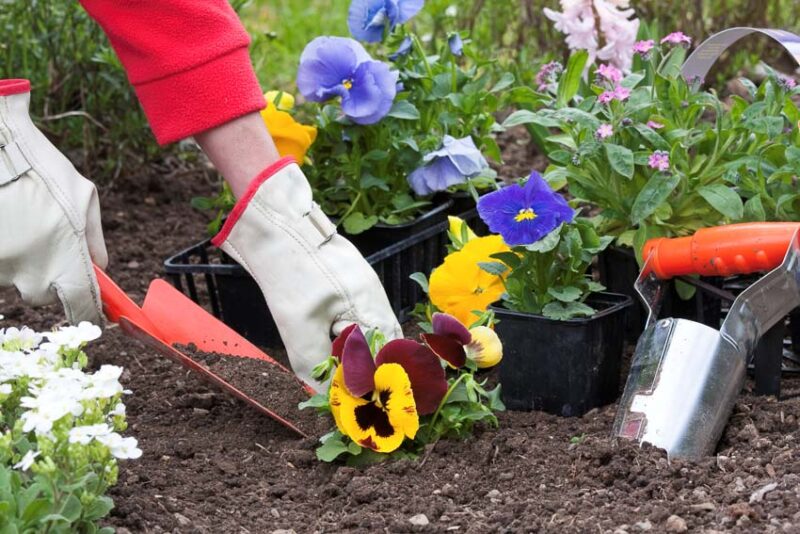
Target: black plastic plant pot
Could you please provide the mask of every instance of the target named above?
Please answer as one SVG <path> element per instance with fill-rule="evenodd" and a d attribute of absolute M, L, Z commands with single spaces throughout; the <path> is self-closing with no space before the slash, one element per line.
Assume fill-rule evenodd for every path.
<path fill-rule="evenodd" d="M 406 240 L 446 220 L 454 202 L 450 199 L 441 199 L 432 209 L 409 222 L 397 225 L 388 225 L 380 223 L 362 233 L 353 235 L 344 232 L 343 227 L 339 229 L 340 233 L 353 243 L 360 252 L 366 257 L 401 241 Z"/>
<path fill-rule="evenodd" d="M 639 275 L 640 269 L 632 249 L 620 247 L 609 247 L 598 256 L 598 269 L 600 281 L 609 292 L 622 294 L 631 297 L 633 303 L 627 315 L 625 331 L 626 340 L 636 342 L 643 331 L 647 318 L 647 311 L 634 287 L 635 282 Z M 719 328 L 722 315 L 720 299 L 709 295 L 698 289 L 690 299 L 682 299 L 675 288 L 674 283 L 670 283 L 669 289 L 663 299 L 659 317 L 683 318 L 711 326 L 715 329 Z M 721 279 L 708 278 L 704 280 L 721 288 Z"/>
<path fill-rule="evenodd" d="M 591 409 L 614 402 L 619 395 L 621 363 L 625 346 L 624 334 L 626 313 L 632 304 L 630 296 L 610 293 L 597 293 L 587 298 L 587 303 L 599 311 L 592 317 L 559 321 L 532 314 L 511 311 L 501 307 L 493 307 L 498 321 L 496 331 L 503 343 L 504 353 L 499 370 L 502 399 L 508 409 L 522 411 L 538 410 L 566 417 L 581 416 Z"/>

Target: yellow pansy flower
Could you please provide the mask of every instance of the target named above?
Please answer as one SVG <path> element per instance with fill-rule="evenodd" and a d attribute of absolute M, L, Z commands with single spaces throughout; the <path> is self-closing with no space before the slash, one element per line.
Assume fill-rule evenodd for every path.
<path fill-rule="evenodd" d="M 295 121 L 293 117 L 287 112 L 278 110 L 271 100 L 267 100 L 267 107 L 261 111 L 261 115 L 275 143 L 279 153 L 282 157 L 293 156 L 299 163 L 303 163 L 307 151 L 316 139 L 318 130 L 314 127 L 301 124 Z"/>
<path fill-rule="evenodd" d="M 467 357 L 475 362 L 479 368 L 487 368 L 495 366 L 501 361 L 503 354 L 503 347 L 498 335 L 494 330 L 486 326 L 479 326 L 469 329 L 473 340 L 465 346 Z"/>
<path fill-rule="evenodd" d="M 504 243 L 502 237 L 497 235 L 471 239 L 462 249 L 448 255 L 441 266 L 435 269 L 431 275 L 429 283 L 429 296 L 432 304 L 440 311 L 453 316 L 466 327 L 470 327 L 479 317 L 472 312 L 476 310 L 483 312 L 504 293 L 503 279 L 499 276 L 490 274 L 479 267 L 478 263 L 499 261 L 490 256 L 502 252 L 509 252 L 510 248 Z"/>
<path fill-rule="evenodd" d="M 264 96 L 267 102 L 275 104 L 277 98 L 277 108 L 282 111 L 288 111 L 294 108 L 295 103 L 295 99 L 292 94 L 282 91 L 273 90 L 265 93 Z"/>
<path fill-rule="evenodd" d="M 383 453 L 389 453 L 400 447 L 406 437 L 413 439 L 419 428 L 419 420 L 409 377 L 401 365 L 394 363 L 378 365 L 374 375 L 374 389 L 368 400 L 350 394 L 344 383 L 344 375 L 341 364 L 334 375 L 329 395 L 329 402 L 339 431 L 348 436 L 358 445 Z"/>

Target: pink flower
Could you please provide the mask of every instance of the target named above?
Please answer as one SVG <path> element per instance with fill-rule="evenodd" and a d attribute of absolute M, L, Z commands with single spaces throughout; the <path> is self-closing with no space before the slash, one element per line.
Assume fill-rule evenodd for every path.
<path fill-rule="evenodd" d="M 559 76 L 563 70 L 563 66 L 558 61 L 553 61 L 542 66 L 536 76 L 536 81 L 539 91 L 544 91 L 550 89 L 556 82 Z"/>
<path fill-rule="evenodd" d="M 664 125 L 655 121 L 651 120 L 647 122 L 647 126 L 652 129 L 656 130 L 664 127 Z"/>
<path fill-rule="evenodd" d="M 616 84 L 620 82 L 622 78 L 622 72 L 614 66 L 605 64 L 601 64 L 596 71 L 596 75 L 600 78 L 604 79 L 612 83 L 612 84 Z"/>
<path fill-rule="evenodd" d="M 663 44 L 668 43 L 674 45 L 684 45 L 687 47 L 691 45 L 692 39 L 682 32 L 678 31 L 669 34 L 660 41 L 662 45 Z"/>
<path fill-rule="evenodd" d="M 609 124 L 601 124 L 596 131 L 595 134 L 596 138 L 601 140 L 610 137 L 614 134 L 613 127 Z"/>
<path fill-rule="evenodd" d="M 603 92 L 598 98 L 598 101 L 603 104 L 608 104 L 614 100 L 623 101 L 627 99 L 630 95 L 630 90 L 622 86 L 618 85 L 612 90 Z"/>
<path fill-rule="evenodd" d="M 793 78 L 784 76 L 778 76 L 778 82 L 782 89 L 787 90 L 792 90 L 797 86 L 797 82 Z"/>
<path fill-rule="evenodd" d="M 639 54 L 642 58 L 646 59 L 649 55 L 654 46 L 654 42 L 651 38 L 651 40 L 641 40 L 636 42 L 633 47 L 633 52 Z"/>
<path fill-rule="evenodd" d="M 653 169 L 663 172 L 667 171 L 670 167 L 669 154 L 665 151 L 656 151 L 651 154 L 648 161 L 648 165 Z"/>
<path fill-rule="evenodd" d="M 626 100 L 630 95 L 631 91 L 627 88 L 622 86 L 617 86 L 614 90 L 614 96 L 617 100 L 622 101 Z"/>

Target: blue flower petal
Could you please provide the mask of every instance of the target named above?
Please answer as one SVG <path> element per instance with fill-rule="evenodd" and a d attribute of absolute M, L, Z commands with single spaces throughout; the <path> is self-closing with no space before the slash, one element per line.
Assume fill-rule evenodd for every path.
<path fill-rule="evenodd" d="M 407 55 L 411 50 L 413 42 L 410 37 L 406 36 L 401 43 L 396 51 L 392 54 L 388 56 L 388 60 L 395 61 L 400 57 Z"/>
<path fill-rule="evenodd" d="M 337 96 L 342 96 L 344 91 L 343 82 L 352 78 L 359 64 L 370 59 L 362 45 L 352 39 L 336 37 L 318 37 L 306 46 L 301 58 L 297 76 L 297 85 L 300 92 L 307 100 L 321 102 Z"/>
<path fill-rule="evenodd" d="M 475 144 L 471 136 L 469 136 L 459 139 L 446 135 L 443 140 L 443 148 L 438 152 L 444 152 L 446 155 L 465 177 L 471 178 L 477 175 L 488 167 L 488 163 Z"/>
<path fill-rule="evenodd" d="M 448 44 L 452 54 L 457 57 L 461 57 L 463 54 L 463 48 L 464 44 L 461 37 L 458 33 L 454 33 L 450 35 L 448 40 Z"/>
<path fill-rule="evenodd" d="M 533 172 L 524 188 L 515 184 L 483 196 L 478 200 L 478 213 L 493 233 L 500 234 L 508 245 L 512 246 L 532 244 L 541 239 L 563 223 L 570 223 L 574 217 L 574 212 L 563 197 L 553 191 L 539 173 Z"/>
<path fill-rule="evenodd" d="M 352 87 L 342 99 L 342 111 L 355 123 L 365 125 L 376 123 L 390 111 L 396 94 L 399 72 L 390 70 L 387 64 L 376 61 L 370 61 L 360 64 L 353 78 Z"/>
<path fill-rule="evenodd" d="M 442 191 L 453 185 L 464 183 L 466 178 L 452 163 L 448 158 L 439 158 L 434 161 L 416 170 L 409 175 L 408 180 L 410 185 L 416 194 L 422 196 L 428 195 L 438 191 Z"/>
<path fill-rule="evenodd" d="M 398 6 L 398 15 L 396 23 L 405 23 L 417 14 L 424 6 L 424 0 L 398 0 L 397 4 Z"/>
<path fill-rule="evenodd" d="M 396 22 L 397 14 L 396 6 L 389 6 L 385 0 L 352 0 L 348 14 L 348 25 L 351 33 L 356 39 L 366 42 L 379 42 L 383 40 L 384 30 L 387 24 L 392 28 Z M 389 10 L 394 12 L 393 18 Z"/>

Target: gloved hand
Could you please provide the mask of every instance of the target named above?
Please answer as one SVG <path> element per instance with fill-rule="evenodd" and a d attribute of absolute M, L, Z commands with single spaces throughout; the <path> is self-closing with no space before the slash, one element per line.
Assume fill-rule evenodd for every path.
<path fill-rule="evenodd" d="M 403 335 L 376 273 L 351 243 L 336 232 L 336 228 L 313 200 L 310 186 L 298 165 L 289 157 L 278 161 L 260 174 L 251 184 L 248 191 L 239 201 L 213 242 L 237 261 L 255 278 L 264 295 L 281 335 L 293 369 L 299 377 L 313 387 L 321 386 L 310 377 L 313 367 L 331 354 L 331 334 L 336 335 L 355 322 L 365 329 L 378 328 L 389 340 Z"/>
<path fill-rule="evenodd" d="M 92 260 L 103 268 L 107 263 L 107 254 L 101 229 L 98 196 L 94 185 L 79 174 L 67 158 L 58 151 L 34 125 L 29 116 L 30 84 L 25 80 L 0 80 L 0 286 L 16 286 L 25 301 L 35 306 L 61 301 L 68 320 L 73 323 L 85 320 L 102 325 L 103 317 L 99 292 L 92 266 Z"/>

